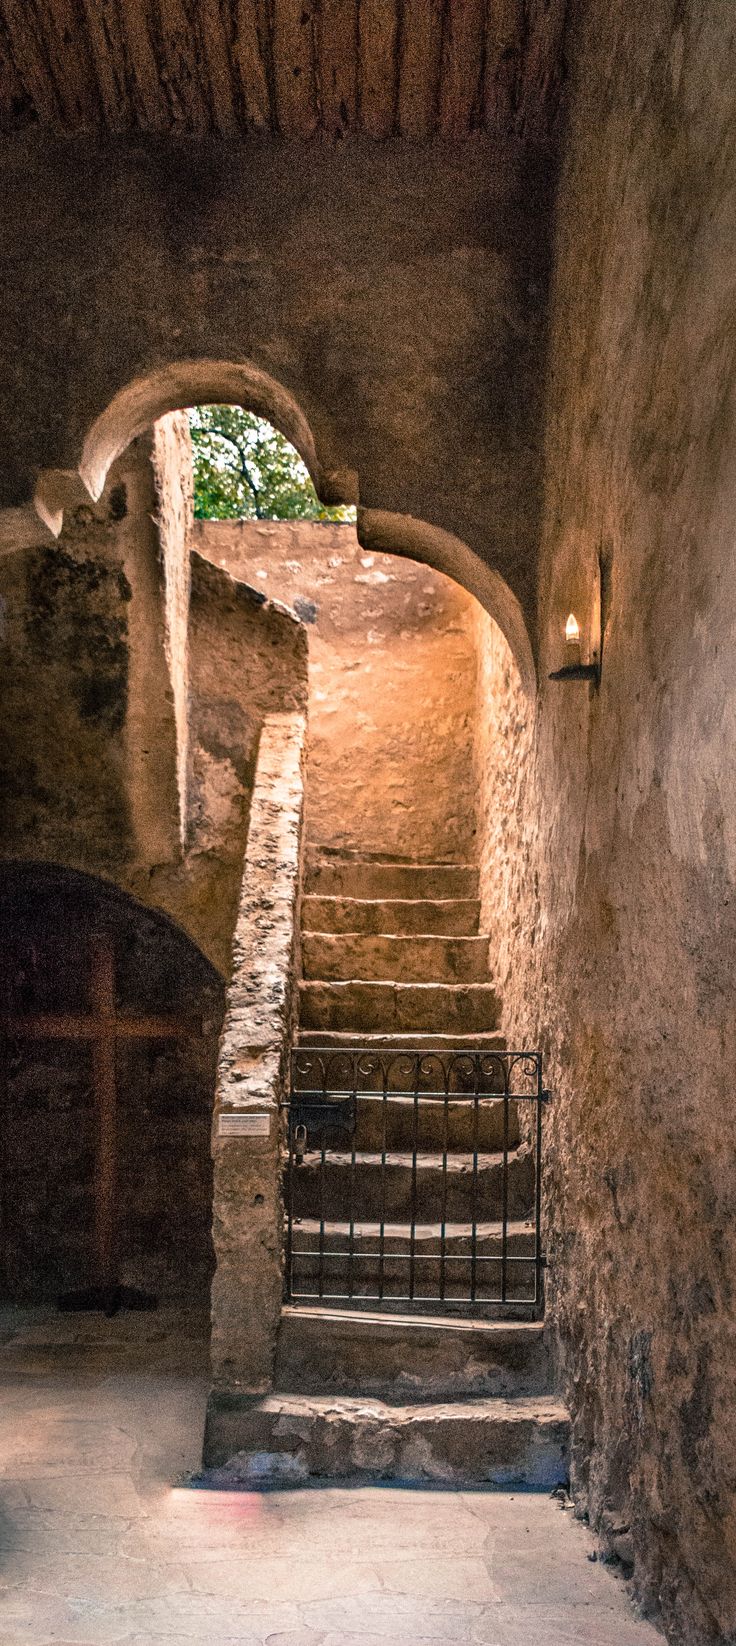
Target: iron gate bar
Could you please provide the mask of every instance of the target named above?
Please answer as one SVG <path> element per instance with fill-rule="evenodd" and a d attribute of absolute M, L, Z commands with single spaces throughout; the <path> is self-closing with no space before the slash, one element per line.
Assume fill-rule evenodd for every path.
<path fill-rule="evenodd" d="M 437 1303 L 470 1313 L 495 1307 L 539 1311 L 542 1299 L 541 1189 L 542 1107 L 549 1094 L 543 1089 L 541 1053 L 463 1049 L 425 1052 L 388 1047 L 329 1048 L 304 1045 L 293 1051 L 288 1109 L 288 1162 L 285 1182 L 287 1255 L 286 1294 L 302 1300 L 424 1308 Z M 486 1204 L 498 1156 L 493 1119 L 480 1136 L 480 1119 L 501 1103 L 500 1222 Z M 532 1163 L 528 1205 L 511 1205 L 511 1157 Z M 459 1158 L 454 1197 L 465 1178 L 468 1142 L 470 1146 L 469 1223 L 467 1216 L 467 1190 L 452 1213 L 449 1204 L 453 1154 Z M 441 1148 L 434 1129 L 423 1140 L 420 1121 L 433 1112 L 441 1114 Z M 408 1165 L 408 1219 L 395 1198 Z M 299 1211 L 300 1182 L 312 1190 L 312 1213 Z M 509 1213 L 517 1223 L 513 1239 L 521 1241 L 522 1251 L 510 1249 Z M 378 1135 L 368 1117 L 374 1104 L 381 1103 Z M 335 1134 L 350 1132 L 350 1152 L 346 1157 Z M 515 1174 L 514 1199 L 525 1191 L 524 1172 Z M 528 1103 L 536 1111 L 531 1123 L 518 1124 Z M 459 1140 L 450 1147 L 451 1119 L 461 1126 Z M 391 1146 L 390 1121 L 398 1116 L 398 1141 Z M 404 1141 L 408 1104 L 411 1124 L 409 1154 Z M 369 1200 L 361 1211 L 355 1203 L 361 1191 Z M 309 1226 L 318 1225 L 318 1242 L 309 1239 Z M 515 1135 L 511 1135 L 511 1103 L 515 1103 Z M 422 1192 L 429 1193 L 429 1207 L 422 1212 Z M 469 1103 L 470 1135 L 462 1113 Z M 532 1250 L 522 1250 L 528 1229 Z M 423 1156 L 429 1166 L 429 1177 L 420 1169 Z M 368 1122 L 368 1137 L 361 1139 L 362 1123 Z M 298 1243 L 303 1218 L 305 1244 Z M 370 1179 L 378 1167 L 378 1189 Z M 392 1212 L 386 1200 L 391 1181 Z M 422 1291 L 421 1272 L 430 1277 Z M 440 1164 L 438 1206 L 436 1166 Z"/>

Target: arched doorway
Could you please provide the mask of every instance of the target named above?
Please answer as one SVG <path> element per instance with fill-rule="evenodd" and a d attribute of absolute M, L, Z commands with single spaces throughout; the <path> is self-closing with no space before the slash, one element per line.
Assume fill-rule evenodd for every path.
<path fill-rule="evenodd" d="M 223 1009 L 223 987 L 216 971 L 175 924 L 96 878 L 44 864 L 8 864 L 0 872 L 0 923 L 2 958 L 0 1012 L 5 1049 L 0 1121 L 2 1148 L 0 1171 L 0 1284 L 6 1299 L 38 1301 L 101 1288 L 127 1288 L 131 1297 L 206 1302 L 212 1272 L 210 1127 L 218 1033 Z"/>

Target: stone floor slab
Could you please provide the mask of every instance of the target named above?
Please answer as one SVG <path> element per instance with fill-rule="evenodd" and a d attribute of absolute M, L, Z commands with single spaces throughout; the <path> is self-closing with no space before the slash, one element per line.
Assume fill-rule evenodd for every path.
<path fill-rule="evenodd" d="M 0 1642 L 6 1646 L 399 1646 L 655 1646 L 662 1637 L 632 1612 L 623 1583 L 590 1558 L 592 1541 L 566 1510 L 543 1494 L 347 1486 L 265 1493 L 197 1491 L 176 1482 L 199 1465 L 207 1388 L 205 1323 L 169 1312 L 153 1321 L 81 1319 L 76 1324 L 42 1312 L 3 1311 L 0 1356 Z"/>

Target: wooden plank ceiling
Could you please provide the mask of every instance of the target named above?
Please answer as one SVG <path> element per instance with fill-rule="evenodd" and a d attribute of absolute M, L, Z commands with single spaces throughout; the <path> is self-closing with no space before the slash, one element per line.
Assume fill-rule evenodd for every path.
<path fill-rule="evenodd" d="M 554 121 L 563 76 L 562 37 L 566 0 L 0 0 L 0 127 L 6 134 L 40 125 L 62 131 L 271 133 L 294 139 L 322 138 L 332 142 L 357 131 L 379 140 L 398 135 L 413 140 L 462 139 L 480 128 L 498 136 L 545 140 Z"/>

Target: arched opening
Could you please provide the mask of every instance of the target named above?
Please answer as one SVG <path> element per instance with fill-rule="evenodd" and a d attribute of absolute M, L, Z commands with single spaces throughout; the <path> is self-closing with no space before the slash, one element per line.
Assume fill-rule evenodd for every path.
<path fill-rule="evenodd" d="M 206 1306 L 212 1270 L 210 1133 L 217 1041 L 223 1008 L 223 983 L 195 945 L 171 921 L 96 878 L 49 865 L 5 864 L 0 872 L 0 926 L 3 959 L 0 1008 L 5 1054 L 0 1120 L 0 1272 L 3 1296 L 14 1301 L 85 1300 L 94 1292 L 106 1293 L 114 1308 L 120 1288 L 127 1297 Z"/>

